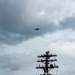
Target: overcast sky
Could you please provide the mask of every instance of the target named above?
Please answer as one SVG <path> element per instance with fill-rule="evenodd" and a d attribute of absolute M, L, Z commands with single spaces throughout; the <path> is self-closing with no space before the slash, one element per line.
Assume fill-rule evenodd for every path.
<path fill-rule="evenodd" d="M 44 53 L 48 50 L 53 54 L 57 54 L 57 64 L 59 65 L 58 74 L 59 75 L 75 75 L 75 0 L 0 0 L 0 75 L 34 75 L 38 74 L 43 73 L 43 71 L 37 70 L 34 68 L 39 64 L 35 61 L 37 61 L 37 55 L 40 55 Z M 38 31 L 33 30 L 37 27 L 38 27 L 41 29 Z M 52 74 L 55 75 L 56 69 L 55 69 Z"/>

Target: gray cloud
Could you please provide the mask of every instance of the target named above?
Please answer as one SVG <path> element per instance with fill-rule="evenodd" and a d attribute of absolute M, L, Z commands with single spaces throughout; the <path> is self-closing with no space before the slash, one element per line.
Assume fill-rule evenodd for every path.
<path fill-rule="evenodd" d="M 23 54 L 19 53 L 21 54 L 17 53 L 13 54 L 12 52 L 12 54 L 8 54 L 4 52 L 2 56 L 1 55 L 0 53 L 0 72 L 1 70 L 0 74 L 2 71 L 2 75 L 7 75 L 7 74 L 11 75 L 15 74 L 13 75 L 19 75 L 17 74 L 21 75 L 28 74 L 28 75 L 33 74 L 34 75 L 40 73 L 44 72 L 43 71 L 41 72 L 40 70 L 36 71 L 35 67 L 38 65 L 36 61 L 36 56 L 41 54 L 45 52 L 45 51 L 40 50 L 42 51 L 38 54 L 38 50 L 36 54 L 36 51 L 34 51 L 34 54 L 36 55 L 31 54 L 28 56 L 27 57 L 26 53 L 21 53 Z M 74 57 L 70 57 L 69 55 L 61 54 L 58 53 L 60 52 L 56 52 L 58 56 L 57 57 L 58 61 L 56 63 L 59 65 L 58 74 L 59 75 L 61 74 L 62 75 L 66 74 L 64 75 L 74 74 L 75 67 L 74 66 L 75 60 L 74 62 Z M 3 73 L 6 72 L 6 74 Z M 31 53 L 33 53 L 32 51 Z M 52 74 L 54 74 L 53 72 Z"/>
<path fill-rule="evenodd" d="M 40 70 L 40 71 L 35 69 L 35 67 L 40 63 L 35 62 L 37 61 L 37 55 L 39 55 L 45 53 L 45 51 L 50 50 L 50 52 L 53 54 L 57 54 L 57 56 L 58 54 L 57 59 L 59 61 L 55 62 L 59 65 L 58 74 L 59 75 L 61 74 L 62 75 L 66 74 L 65 75 L 73 74 L 75 69 L 73 66 L 75 65 L 74 63 L 75 63 L 75 43 L 74 39 L 75 40 L 74 36 L 73 38 L 70 37 L 73 36 L 75 33 L 75 31 L 71 31 L 65 30 L 67 31 L 63 30 L 65 31 L 60 31 L 59 33 L 59 31 L 56 33 L 51 34 L 47 34 L 42 37 L 37 37 L 26 41 L 15 46 L 3 45 L 2 47 L 0 44 L 0 74 L 3 75 L 7 75 L 5 74 L 10 75 L 30 75 L 30 74 L 34 75 L 39 73 L 43 73 L 44 72 Z M 70 42 L 70 38 L 71 39 L 74 41 L 72 42 Z M 53 73 L 57 71 L 55 70 L 53 70 Z"/>
<path fill-rule="evenodd" d="M 2 51 L 0 49 L 1 54 L 0 52 L 0 74 L 3 75 L 23 75 L 28 74 L 29 75 L 30 73 L 34 75 L 36 73 L 31 73 L 35 71 L 36 59 L 36 55 L 30 54 L 32 55 L 28 54 L 30 55 L 26 54 L 30 52 L 28 51 L 29 52 L 21 50 L 20 49 L 20 54 L 17 49 L 17 51 L 15 51 L 15 50 L 11 52 L 10 50 L 4 51 L 6 50 Z M 36 52 L 35 54 L 37 54 Z M 33 70 L 32 68 L 33 66 Z M 18 52 L 18 53 L 17 54 L 17 52 Z M 31 59 L 32 59 L 32 60 L 31 61 Z"/>
<path fill-rule="evenodd" d="M 32 63 L 34 60 L 35 59 L 31 60 L 29 59 L 33 57 L 28 57 L 25 53 L 23 54 L 20 53 L 20 57 L 18 54 L 8 55 L 10 54 L 0 55 L 0 69 L 6 70 L 10 72 L 11 71 L 18 71 L 24 68 L 24 70 L 28 68 L 25 68 L 30 66 L 26 64 L 32 64 Z M 24 54 L 25 54 L 25 55 L 24 56 Z"/>
<path fill-rule="evenodd" d="M 75 45 L 75 35 L 74 37 L 75 31 L 75 27 L 74 23 L 75 18 L 73 16 L 75 13 L 75 1 L 73 0 L 61 0 L 63 1 L 57 0 L 0 0 L 0 75 L 35 75 L 35 74 L 40 72 L 41 73 L 40 71 L 36 71 L 35 68 L 37 66 L 37 62 L 36 61 L 37 57 L 36 56 L 45 52 L 45 50 L 50 50 L 51 54 L 53 52 L 58 55 L 58 60 L 57 64 L 60 66 L 59 69 L 58 75 L 70 75 L 70 74 L 74 75 L 75 71 L 73 70 L 75 70 L 74 66 L 75 66 Z M 37 27 L 40 27 L 41 29 L 39 32 L 32 30 Z M 43 36 L 41 37 L 36 37 L 38 36 Z M 14 44 L 10 46 L 9 46 L 10 44 Z M 35 37 L 37 38 L 34 38 Z M 21 43 L 22 42 L 24 43 Z"/>
<path fill-rule="evenodd" d="M 75 31 L 75 18 L 74 17 L 72 18 L 67 18 L 62 22 L 60 22 L 61 27 L 59 28 L 64 29 L 74 29 Z"/>
<path fill-rule="evenodd" d="M 30 18 L 34 19 L 28 15 L 30 14 L 27 14 L 27 7 L 28 7 L 26 3 L 29 1 L 25 1 L 21 0 L 17 1 L 7 0 L 8 1 L 2 0 L 4 1 L 1 0 L 0 3 L 0 12 L 1 10 L 0 15 L 0 43 L 15 44 L 16 44 L 24 40 L 25 39 L 26 39 L 36 36 L 41 35 L 49 31 L 53 31 L 57 29 L 58 27 L 53 25 L 53 24 L 50 23 L 49 25 L 48 23 L 43 21 L 42 23 L 40 20 L 39 20 L 35 18 L 34 22 L 30 22 L 31 19 Z M 33 29 L 37 27 L 39 27 L 42 29 L 38 32 L 34 31 Z M 18 35 L 20 36 L 15 36 Z M 24 1 L 24 5 L 23 3 Z"/>
<path fill-rule="evenodd" d="M 72 13 L 73 15 L 75 11 L 73 10 L 74 2 L 66 1 L 65 3 L 63 2 L 65 1 L 60 2 L 62 1 L 55 1 L 57 2 L 55 5 L 55 2 L 51 0 L 51 1 L 48 2 L 48 0 L 46 1 L 39 1 L 35 2 L 34 0 L 16 0 L 17 1 L 13 0 L 0 0 L 0 12 L 1 10 L 0 15 L 0 43 L 3 44 L 1 43 L 12 44 L 16 44 L 22 42 L 22 41 L 33 37 L 42 35 L 48 33 L 54 32 L 54 31 L 62 29 L 60 28 L 60 24 L 65 23 L 64 24 L 62 28 L 68 28 L 69 25 L 64 21 L 63 23 L 63 19 L 65 19 L 67 17 L 72 15 Z M 41 30 L 37 32 L 33 30 L 35 28 L 40 26 Z M 69 5 L 72 5 L 69 9 L 68 8 Z M 67 11 L 72 11 L 68 13 L 67 12 Z M 67 6 L 66 5 L 66 4 L 64 4 L 67 3 Z M 49 6 L 46 5 L 51 5 Z M 66 26 L 64 25 L 67 24 Z M 33 2 L 34 1 L 34 4 Z M 59 4 L 61 5 L 58 5 Z M 63 6 L 64 5 L 64 8 Z M 61 23 L 60 22 L 61 20 Z"/>

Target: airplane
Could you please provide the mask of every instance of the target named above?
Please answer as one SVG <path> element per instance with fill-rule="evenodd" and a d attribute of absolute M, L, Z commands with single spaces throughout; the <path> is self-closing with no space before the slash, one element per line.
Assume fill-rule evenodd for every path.
<path fill-rule="evenodd" d="M 35 28 L 36 29 L 33 29 L 37 31 L 41 29 L 39 28 Z"/>

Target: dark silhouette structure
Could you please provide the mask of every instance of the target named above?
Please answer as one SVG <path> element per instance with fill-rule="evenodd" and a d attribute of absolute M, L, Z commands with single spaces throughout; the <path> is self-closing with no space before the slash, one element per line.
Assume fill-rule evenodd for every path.
<path fill-rule="evenodd" d="M 55 63 L 53 64 L 51 63 L 58 60 L 56 59 L 51 59 L 51 57 L 56 57 L 57 55 L 50 54 L 50 52 L 48 51 L 44 54 L 36 57 L 40 58 L 44 58 L 39 60 L 36 62 L 40 62 L 44 64 L 45 65 L 40 66 L 40 63 L 39 66 L 36 67 L 36 69 L 41 69 L 45 72 L 42 74 L 39 75 L 52 75 L 48 72 L 51 70 L 55 68 L 59 68 L 58 67 Z"/>
<path fill-rule="evenodd" d="M 41 29 L 39 28 L 35 28 L 36 29 L 33 29 L 37 31 Z"/>

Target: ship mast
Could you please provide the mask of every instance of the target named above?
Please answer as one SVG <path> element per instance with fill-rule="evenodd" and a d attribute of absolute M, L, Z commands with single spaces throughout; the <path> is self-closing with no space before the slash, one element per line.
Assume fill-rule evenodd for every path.
<path fill-rule="evenodd" d="M 48 51 L 44 54 L 36 57 L 41 58 L 41 59 L 40 59 L 36 62 L 40 62 L 44 64 L 45 65 L 40 66 L 40 63 L 39 66 L 36 67 L 36 69 L 41 69 L 45 72 L 44 73 L 39 75 L 52 75 L 48 72 L 51 70 L 55 68 L 58 68 L 58 65 L 54 64 L 51 63 L 58 60 L 56 59 L 51 59 L 51 57 L 56 57 L 57 55 L 50 54 L 50 52 Z M 42 59 L 42 58 L 43 58 L 44 59 Z"/>

